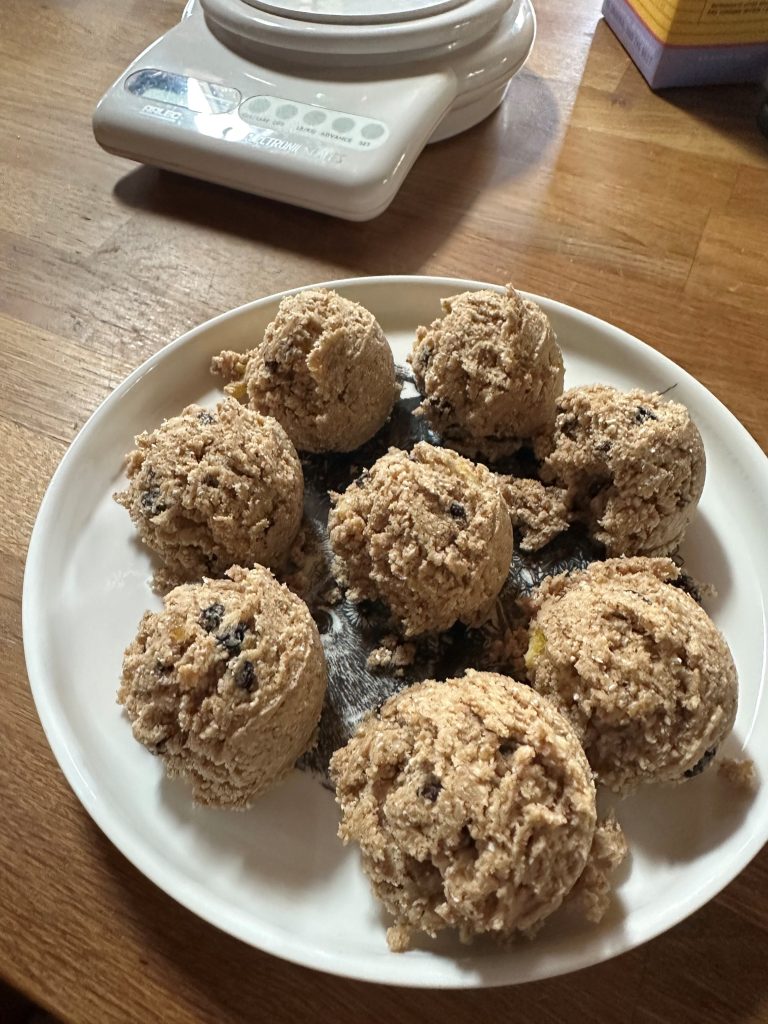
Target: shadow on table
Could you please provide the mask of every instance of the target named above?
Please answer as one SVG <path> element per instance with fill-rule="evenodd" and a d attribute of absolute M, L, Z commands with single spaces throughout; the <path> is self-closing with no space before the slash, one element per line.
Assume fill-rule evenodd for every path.
<path fill-rule="evenodd" d="M 545 80 L 531 71 L 523 71 L 512 81 L 506 99 L 497 112 L 476 127 L 453 138 L 427 147 L 417 160 L 389 209 L 370 222 L 353 223 L 146 166 L 135 169 L 115 184 L 116 199 L 125 206 L 188 222 L 281 249 L 292 249 L 307 257 L 333 261 L 367 273 L 405 273 L 418 271 L 456 227 L 483 189 L 537 172 L 559 130 L 559 112 L 556 98 Z"/>
<path fill-rule="evenodd" d="M 765 159 L 768 155 L 768 139 L 761 133 L 757 121 L 760 105 L 764 92 L 760 85 L 729 85 L 666 89 L 658 93 L 659 98 L 713 129 L 721 136 L 735 139 L 754 154 Z"/>

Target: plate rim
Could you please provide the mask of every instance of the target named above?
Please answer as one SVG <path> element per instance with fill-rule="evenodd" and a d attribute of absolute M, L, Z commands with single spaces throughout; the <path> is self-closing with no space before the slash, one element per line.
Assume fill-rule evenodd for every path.
<path fill-rule="evenodd" d="M 545 980 L 598 964 L 635 948 L 674 927 L 723 890 L 752 860 L 768 839 L 768 830 L 753 833 L 741 846 L 727 873 L 700 886 L 676 907 L 672 918 L 662 915 L 623 943 L 605 941 L 589 955 L 561 953 L 554 967 L 545 960 L 524 978 L 511 978 L 498 969 L 487 978 L 474 975 L 446 977 L 443 970 L 431 971 L 420 957 L 395 955 L 383 950 L 379 958 L 366 953 L 368 967 L 362 970 L 358 961 L 348 969 L 339 957 L 316 947 L 308 948 L 305 940 L 290 944 L 280 931 L 260 922 L 264 935 L 245 934 L 232 919 L 223 924 L 207 904 L 201 907 L 196 889 L 172 871 L 166 873 L 162 858 L 140 841 L 118 816 L 110 815 L 82 775 L 46 695 L 45 670 L 41 648 L 26 641 L 38 627 L 37 597 L 44 574 L 44 552 L 66 468 L 112 408 L 155 364 L 170 357 L 202 333 L 250 311 L 312 288 L 352 289 L 370 286 L 427 286 L 445 289 L 445 296 L 486 288 L 503 294 L 506 286 L 470 279 L 428 275 L 373 275 L 337 279 L 302 285 L 254 299 L 216 315 L 182 333 L 143 361 L 102 400 L 70 443 L 49 482 L 38 509 L 27 552 L 22 591 L 22 637 L 30 691 L 49 746 L 72 791 L 99 829 L 130 863 L 162 891 L 201 919 L 251 946 L 295 964 L 353 980 L 415 988 L 473 989 Z M 707 387 L 662 352 L 616 325 L 571 305 L 519 289 L 521 295 L 580 321 L 590 329 L 607 329 L 618 343 L 650 352 L 660 364 L 696 389 L 698 397 L 709 403 L 714 414 L 727 423 L 756 473 L 751 482 L 761 484 L 768 506 L 768 457 L 738 418 Z M 764 629 L 762 671 L 757 702 L 765 688 L 768 653 L 768 634 Z M 455 965 L 456 957 L 445 957 L 446 964 Z M 417 976 L 426 967 L 426 976 Z"/>

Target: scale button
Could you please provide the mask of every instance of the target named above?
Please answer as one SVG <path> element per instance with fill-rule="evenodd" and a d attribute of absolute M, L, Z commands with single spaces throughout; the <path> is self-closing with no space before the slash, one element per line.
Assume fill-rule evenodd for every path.
<path fill-rule="evenodd" d="M 306 112 L 303 117 L 304 124 L 313 125 L 318 125 L 323 123 L 326 119 L 327 114 L 323 111 L 318 109 L 313 109 Z"/>
<path fill-rule="evenodd" d="M 353 119 L 348 117 L 339 117 L 332 122 L 332 128 L 336 131 L 343 134 L 351 131 L 354 127 L 355 123 Z"/>
<path fill-rule="evenodd" d="M 287 120 L 293 118 L 298 112 L 298 108 L 292 104 L 282 104 L 275 112 L 277 117 Z"/>
<path fill-rule="evenodd" d="M 266 112 L 271 105 L 270 99 L 263 97 L 252 97 L 243 104 L 241 109 L 248 114 L 257 114 Z"/>
<path fill-rule="evenodd" d="M 361 131 L 362 137 L 369 140 L 374 140 L 379 138 L 384 134 L 385 128 L 380 124 L 374 123 L 366 124 Z"/>

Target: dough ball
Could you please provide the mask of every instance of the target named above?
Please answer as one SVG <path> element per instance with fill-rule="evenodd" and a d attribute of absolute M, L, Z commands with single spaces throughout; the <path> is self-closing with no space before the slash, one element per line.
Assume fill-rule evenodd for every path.
<path fill-rule="evenodd" d="M 706 613 L 687 593 L 673 585 L 680 572 L 669 559 L 637 558 L 595 562 L 585 570 L 546 579 L 533 596 L 529 648 L 526 660 L 530 681 L 538 692 L 551 699 L 573 724 L 599 780 L 618 792 L 629 791 L 644 782 L 679 782 L 703 769 L 733 725 L 737 707 L 737 675 L 727 643 Z"/>
<path fill-rule="evenodd" d="M 555 402 L 562 391 L 564 374 L 562 356 L 548 317 L 538 305 L 520 296 L 509 284 L 505 294 L 487 290 L 463 293 L 442 301 L 444 316 L 427 327 L 419 327 L 410 359 L 418 388 L 424 397 L 419 410 L 446 442 L 469 454 L 480 453 L 494 459 L 516 450 L 523 440 L 551 431 L 555 416 Z"/>
<path fill-rule="evenodd" d="M 226 390 L 240 398 L 246 397 L 253 408 L 280 421 L 299 452 L 353 451 L 372 437 L 387 421 L 400 390 L 397 384 L 392 351 L 375 317 L 362 306 L 328 290 L 316 288 L 285 297 L 280 303 L 276 318 L 267 326 L 263 341 L 248 353 L 223 352 L 212 361 L 212 372 L 232 382 Z"/>
<path fill-rule="evenodd" d="M 164 760 L 168 775 L 186 779 L 197 803 L 242 808 L 284 776 L 312 741 L 326 692 L 326 668 L 318 631 L 305 604 L 260 565 L 250 570 L 232 566 L 226 579 L 183 585 L 167 594 L 162 611 L 143 615 L 136 637 L 125 652 L 118 702 L 125 707 L 136 739 Z"/>
<path fill-rule="evenodd" d="M 156 575 L 159 583 L 172 585 L 199 580 L 204 576 L 221 576 L 233 564 L 276 566 L 282 561 L 298 532 L 303 512 L 303 475 L 296 451 L 278 421 L 251 411 L 230 399 L 209 410 L 191 405 L 153 431 L 136 437 L 136 449 L 127 456 L 128 487 L 114 498 L 128 510 L 142 541 L 160 557 L 164 569 Z"/>
<path fill-rule="evenodd" d="M 571 389 L 561 396 L 553 438 L 539 440 L 536 453 L 543 458 L 541 477 L 566 489 L 573 516 L 585 522 L 596 540 L 605 545 L 608 555 L 669 554 L 678 547 L 695 512 L 704 484 L 706 464 L 703 441 L 685 406 L 664 399 L 658 394 L 635 390 L 624 393 L 604 384 Z"/>
<path fill-rule="evenodd" d="M 408 636 L 446 630 L 459 620 L 473 626 L 486 618 L 506 579 L 511 561 L 513 537 L 510 517 L 493 475 L 485 467 L 475 465 L 454 452 L 421 442 L 410 453 L 392 448 L 342 494 L 333 496 L 335 503 L 329 517 L 330 540 L 335 556 L 334 571 L 339 582 L 346 587 L 352 600 L 383 600 Z"/>
<path fill-rule="evenodd" d="M 334 754 L 330 768 L 342 814 L 340 838 L 359 843 L 365 871 L 379 900 L 396 920 L 387 937 L 394 950 L 407 949 L 413 930 L 434 936 L 440 929 L 455 928 L 465 942 L 484 932 L 503 938 L 534 929 L 559 906 L 585 870 L 597 824 L 592 774 L 581 747 L 569 724 L 550 703 L 525 686 L 499 674 L 469 670 L 464 678 L 423 682 L 387 700 L 377 716 L 365 719 L 347 746 Z"/>

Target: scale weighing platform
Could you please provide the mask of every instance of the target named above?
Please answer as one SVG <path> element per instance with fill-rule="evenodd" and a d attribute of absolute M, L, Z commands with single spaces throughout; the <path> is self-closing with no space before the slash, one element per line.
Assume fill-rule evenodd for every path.
<path fill-rule="evenodd" d="M 368 220 L 385 211 L 424 146 L 464 131 L 488 116 L 501 102 L 512 77 L 523 67 L 533 45 L 536 25 L 531 0 L 189 0 L 179 23 L 142 53 L 103 96 L 93 116 L 94 137 L 107 152 L 350 220 Z"/>

